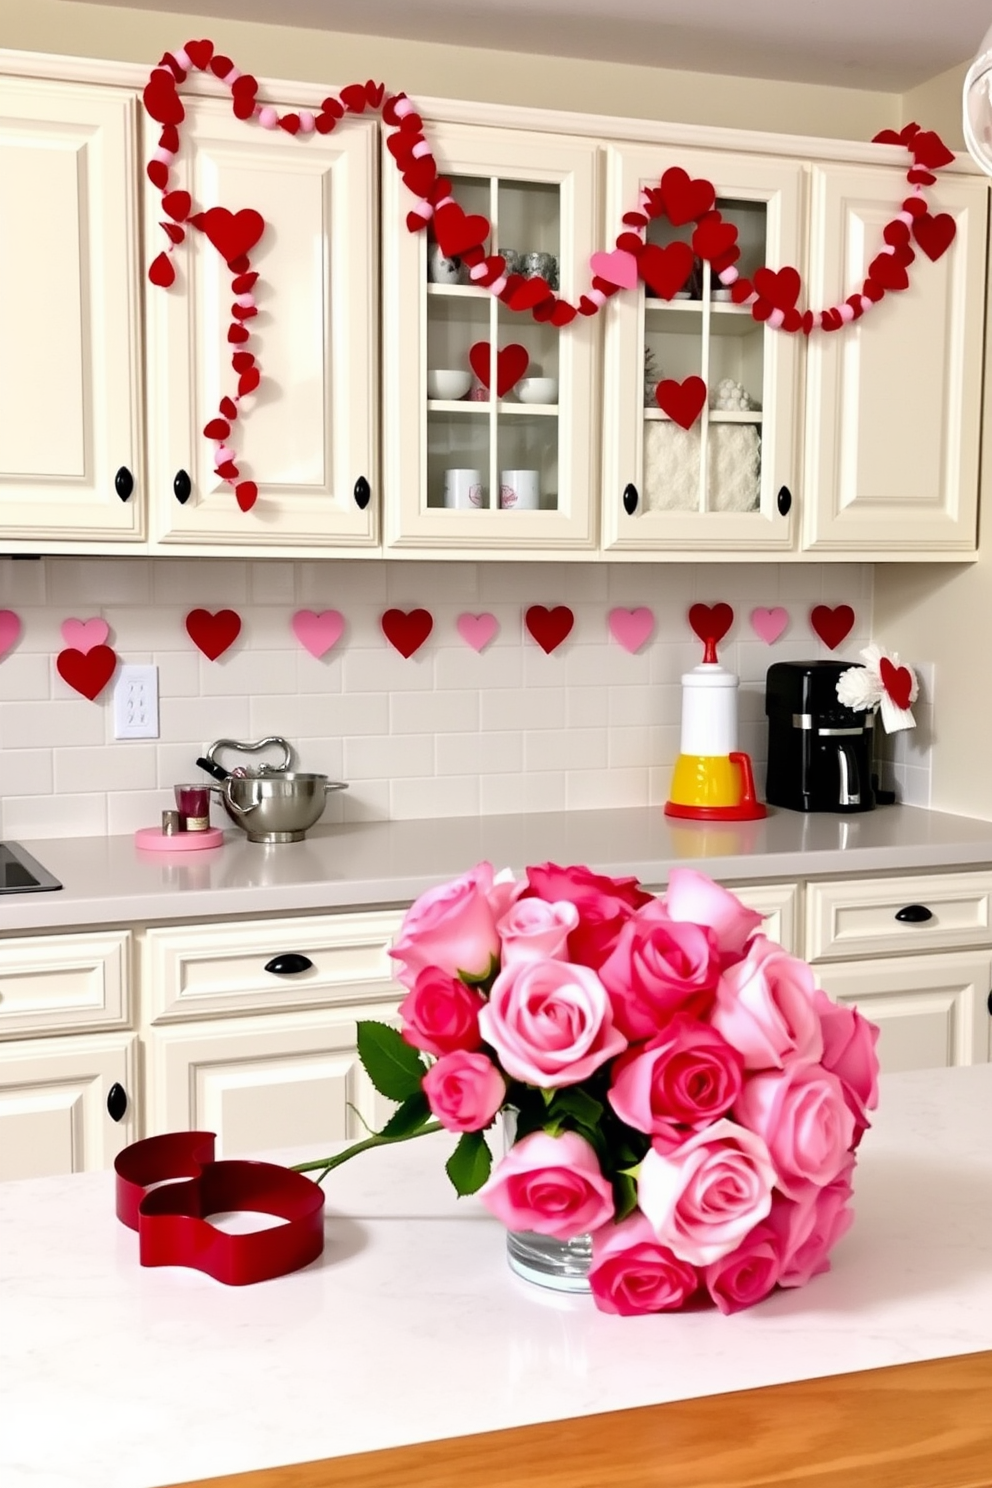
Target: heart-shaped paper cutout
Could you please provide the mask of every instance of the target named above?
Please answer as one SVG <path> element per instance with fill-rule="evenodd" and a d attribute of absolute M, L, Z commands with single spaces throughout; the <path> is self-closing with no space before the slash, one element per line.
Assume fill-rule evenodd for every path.
<path fill-rule="evenodd" d="M 69 686 L 91 701 L 96 699 L 112 677 L 117 665 L 117 654 L 108 646 L 100 644 L 85 652 L 72 648 L 61 651 L 56 658 L 56 666 L 59 674 Z"/>
<path fill-rule="evenodd" d="M 615 640 L 629 653 L 636 653 L 650 637 L 654 630 L 655 618 L 653 611 L 648 606 L 631 609 L 617 607 L 610 610 L 608 616 L 608 628 Z"/>
<path fill-rule="evenodd" d="M 684 429 L 689 430 L 698 418 L 706 401 L 707 391 L 705 382 L 699 376 L 690 376 L 680 383 L 672 379 L 664 379 L 656 386 L 655 395 L 659 408 Z"/>
<path fill-rule="evenodd" d="M 648 287 L 661 298 L 670 299 L 685 285 L 692 271 L 694 260 L 692 249 L 685 242 L 676 242 L 664 247 L 654 244 L 647 244 L 637 261 L 638 273 Z"/>
<path fill-rule="evenodd" d="M 242 623 L 238 614 L 231 609 L 223 609 L 213 614 L 204 608 L 196 608 L 185 616 L 185 627 L 190 637 L 199 650 L 211 660 L 215 660 L 230 647 L 240 634 Z"/>
<path fill-rule="evenodd" d="M 435 210 L 433 222 L 435 237 L 445 258 L 458 257 L 467 250 L 484 244 L 490 232 L 490 224 L 487 218 L 481 215 L 467 215 L 456 202 L 451 201 Z"/>
<path fill-rule="evenodd" d="M 391 608 L 382 615 L 380 622 L 384 635 L 391 645 L 405 658 L 411 657 L 425 642 L 433 629 L 433 618 L 427 610 L 420 608 L 405 612 L 397 608 Z"/>
<path fill-rule="evenodd" d="M 697 636 L 708 648 L 711 644 L 715 646 L 729 631 L 734 619 L 734 610 L 727 602 L 718 602 L 712 606 L 698 601 L 689 608 L 688 617 L 691 628 Z"/>
<path fill-rule="evenodd" d="M 263 235 L 265 224 L 261 214 L 249 207 L 234 213 L 223 207 L 213 207 L 193 219 L 194 224 L 202 229 L 212 244 L 228 264 L 248 254 Z"/>
<path fill-rule="evenodd" d="M 620 288 L 629 289 L 635 288 L 638 280 L 638 262 L 633 253 L 620 249 L 616 249 L 611 252 L 597 252 L 592 255 L 590 262 L 592 273 L 601 277 Z"/>
<path fill-rule="evenodd" d="M 109 624 L 104 620 L 98 617 L 84 621 L 74 618 L 66 619 L 61 626 L 61 634 L 67 646 L 86 654 L 97 646 L 105 643 L 109 635 Z"/>
<path fill-rule="evenodd" d="M 19 616 L 11 610 L 3 609 L 0 613 L 0 657 L 6 654 L 13 646 L 21 634 L 22 624 Z"/>
<path fill-rule="evenodd" d="M 788 611 L 780 606 L 770 608 L 758 607 L 752 610 L 750 616 L 751 627 L 756 635 L 767 644 L 771 645 L 782 635 L 789 621 Z"/>
<path fill-rule="evenodd" d="M 529 355 L 525 347 L 514 342 L 498 351 L 496 360 L 497 366 L 497 397 L 502 398 L 511 390 L 525 373 L 529 363 Z M 469 360 L 471 369 L 485 388 L 490 389 L 490 342 L 476 342 L 470 349 Z"/>
<path fill-rule="evenodd" d="M 532 605 L 525 612 L 525 625 L 530 634 L 547 654 L 553 652 L 568 636 L 574 625 L 574 615 L 569 607 L 562 605 L 550 609 L 542 605 Z"/>
<path fill-rule="evenodd" d="M 802 287 L 800 275 L 795 268 L 789 267 L 776 271 L 761 266 L 754 274 L 754 289 L 761 298 L 767 301 L 775 308 L 784 312 L 795 308 Z"/>
<path fill-rule="evenodd" d="M 895 706 L 901 709 L 907 709 L 910 705 L 913 677 L 909 669 L 895 665 L 888 657 L 880 657 L 879 670 L 882 684 Z"/>
<path fill-rule="evenodd" d="M 336 610 L 327 610 L 318 613 L 310 610 L 300 610 L 293 615 L 291 623 L 294 634 L 301 645 L 314 657 L 319 659 L 337 643 L 344 631 L 344 616 Z"/>
<path fill-rule="evenodd" d="M 831 650 L 835 649 L 852 630 L 855 620 L 855 612 L 848 604 L 842 604 L 832 608 L 824 604 L 818 604 L 811 609 L 809 618 L 811 627 L 820 640 Z"/>
<path fill-rule="evenodd" d="M 939 259 L 952 242 L 956 232 L 955 220 L 950 214 L 944 213 L 933 216 L 928 213 L 916 217 L 913 226 L 913 235 L 923 252 L 933 261 Z"/>
<path fill-rule="evenodd" d="M 498 632 L 499 626 L 496 618 L 492 613 L 484 612 L 479 614 L 463 613 L 457 617 L 456 628 L 462 639 L 476 652 L 481 652 L 492 640 Z"/>
<path fill-rule="evenodd" d="M 699 218 L 715 206 L 715 191 L 713 185 L 705 179 L 691 179 L 682 167 L 671 167 L 664 172 L 660 182 L 660 189 L 665 211 L 671 223 L 676 227 Z"/>

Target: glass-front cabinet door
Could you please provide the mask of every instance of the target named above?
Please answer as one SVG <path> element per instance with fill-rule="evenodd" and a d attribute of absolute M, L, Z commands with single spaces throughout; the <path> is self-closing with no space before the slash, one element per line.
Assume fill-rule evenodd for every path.
<path fill-rule="evenodd" d="M 645 231 L 651 254 L 640 255 L 638 288 L 615 295 L 605 309 L 603 547 L 610 550 L 667 549 L 696 551 L 787 550 L 794 544 L 804 337 L 768 328 L 735 302 L 707 259 L 688 253 L 697 221 L 672 221 L 693 208 L 692 190 L 687 189 L 684 202 L 651 218 Z M 737 230 L 738 274 L 750 279 L 760 267 L 802 266 L 802 166 L 770 158 L 656 147 L 610 149 L 606 217 L 611 244 L 624 214 L 637 208 L 643 190 L 655 191 L 669 167 L 681 167 L 692 183 L 710 182 L 715 191 L 715 211 Z"/>
<path fill-rule="evenodd" d="M 444 257 L 432 231 L 409 232 L 404 221 L 412 202 L 387 152 L 383 152 L 384 357 L 383 361 L 384 531 L 387 548 L 594 549 L 598 538 L 596 490 L 599 457 L 598 332 L 594 317 L 578 316 L 565 327 L 536 322 L 529 310 L 511 310 L 486 288 L 474 284 L 458 256 Z M 489 222 L 485 251 L 505 257 L 508 268 L 528 278 L 539 276 L 575 304 L 589 281 L 589 258 L 598 247 L 597 146 L 593 141 L 519 131 L 433 124 L 429 133 L 438 165 L 463 212 Z"/>

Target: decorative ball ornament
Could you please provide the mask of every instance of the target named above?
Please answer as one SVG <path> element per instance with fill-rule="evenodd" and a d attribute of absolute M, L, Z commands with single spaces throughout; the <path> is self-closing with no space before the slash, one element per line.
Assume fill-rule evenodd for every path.
<path fill-rule="evenodd" d="M 980 43 L 977 56 L 965 76 L 963 87 L 963 133 L 966 146 L 971 156 L 986 173 L 992 175 L 992 27 Z"/>

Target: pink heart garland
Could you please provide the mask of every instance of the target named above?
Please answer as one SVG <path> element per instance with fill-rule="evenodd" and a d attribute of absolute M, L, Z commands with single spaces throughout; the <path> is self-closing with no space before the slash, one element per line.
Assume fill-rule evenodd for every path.
<path fill-rule="evenodd" d="M 788 611 L 780 606 L 770 608 L 758 607 L 751 611 L 750 618 L 751 627 L 756 635 L 767 644 L 771 645 L 781 636 L 789 621 Z"/>
<path fill-rule="evenodd" d="M 97 617 L 84 621 L 73 618 L 65 620 L 61 626 L 61 634 L 67 646 L 76 650 L 85 655 L 96 647 L 105 643 L 109 634 L 109 624 L 101 618 Z"/>
<path fill-rule="evenodd" d="M 592 273 L 621 288 L 634 290 L 638 281 L 638 269 L 637 260 L 633 254 L 623 249 L 617 249 L 610 252 L 597 252 L 592 255 L 590 262 Z"/>
<path fill-rule="evenodd" d="M 456 627 L 462 639 L 476 652 L 481 652 L 492 640 L 498 632 L 499 626 L 496 616 L 487 612 L 476 614 L 466 612 L 457 616 Z"/>
<path fill-rule="evenodd" d="M 293 615 L 291 623 L 294 634 L 299 642 L 313 657 L 320 659 L 333 647 L 343 634 L 345 622 L 342 614 L 335 610 L 326 610 L 319 613 L 308 610 L 300 610 Z"/>
<path fill-rule="evenodd" d="M 0 610 L 0 656 L 5 655 L 13 646 L 20 636 L 22 627 L 20 617 L 12 610 Z"/>
<path fill-rule="evenodd" d="M 653 611 L 647 607 L 640 607 L 632 610 L 618 607 L 611 610 L 608 615 L 608 628 L 613 637 L 627 652 L 634 653 L 648 640 L 654 630 L 655 618 Z"/>

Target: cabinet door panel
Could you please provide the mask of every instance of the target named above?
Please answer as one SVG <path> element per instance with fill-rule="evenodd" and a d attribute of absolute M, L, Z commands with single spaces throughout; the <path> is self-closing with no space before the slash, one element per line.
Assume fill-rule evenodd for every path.
<path fill-rule="evenodd" d="M 94 1035 L 15 1042 L 0 1046 L 0 1180 L 25 1177 L 41 1177 L 107 1168 L 116 1154 L 139 1135 L 135 1039 L 131 1034 Z M 107 1111 L 107 1096 L 114 1083 L 121 1085 L 129 1097 L 126 1112 L 120 1122 L 114 1122 Z"/>
<path fill-rule="evenodd" d="M 810 336 L 808 350 L 806 451 L 804 477 L 804 547 L 817 550 L 854 551 L 971 550 L 975 549 L 980 425 L 988 189 L 984 181 L 946 175 L 934 189 L 935 204 L 955 219 L 957 232 L 950 249 L 934 264 L 917 248 L 908 290 L 887 294 L 856 327 L 841 334 Z M 836 303 L 861 286 L 884 229 L 905 191 L 903 173 L 891 166 L 814 166 L 812 177 L 810 303 L 817 307 Z"/>
<path fill-rule="evenodd" d="M 123 930 L 0 938 L 0 1038 L 66 1031 L 88 1027 L 124 1026 L 128 1020 L 131 935 Z"/>
<path fill-rule="evenodd" d="M 143 521 L 138 322 L 135 102 L 124 90 L 4 77 L 0 81 L 0 261 L 0 532 L 9 537 L 59 542 L 64 539 L 141 538 Z M 122 467 L 130 473 L 134 488 L 126 501 L 115 490 L 115 476 Z"/>
<path fill-rule="evenodd" d="M 204 236 L 192 229 L 174 255 L 177 282 L 168 292 L 149 286 L 146 296 L 151 420 L 149 455 L 155 534 L 163 542 L 372 546 L 377 539 L 376 374 L 375 124 L 368 120 L 346 119 L 331 136 L 290 136 L 247 126 L 220 100 L 187 99 L 182 154 L 176 164 L 175 185 L 189 189 L 198 207 L 255 208 L 267 225 L 251 256 L 259 314 L 247 323 L 262 376 L 260 390 L 245 399 L 243 420 L 234 424 L 230 440 L 242 478 L 256 480 L 260 497 L 251 512 L 239 511 L 232 488 L 217 478 L 214 467 L 215 443 L 202 436 L 203 426 L 216 415 L 220 398 L 236 389 L 227 337 L 232 299 L 231 273 Z M 149 243 L 161 240 L 159 195 L 149 190 L 145 221 Z M 184 504 L 177 500 L 173 484 L 180 469 L 189 475 L 193 491 Z M 374 497 L 362 510 L 354 499 L 355 481 L 364 476 Z"/>

